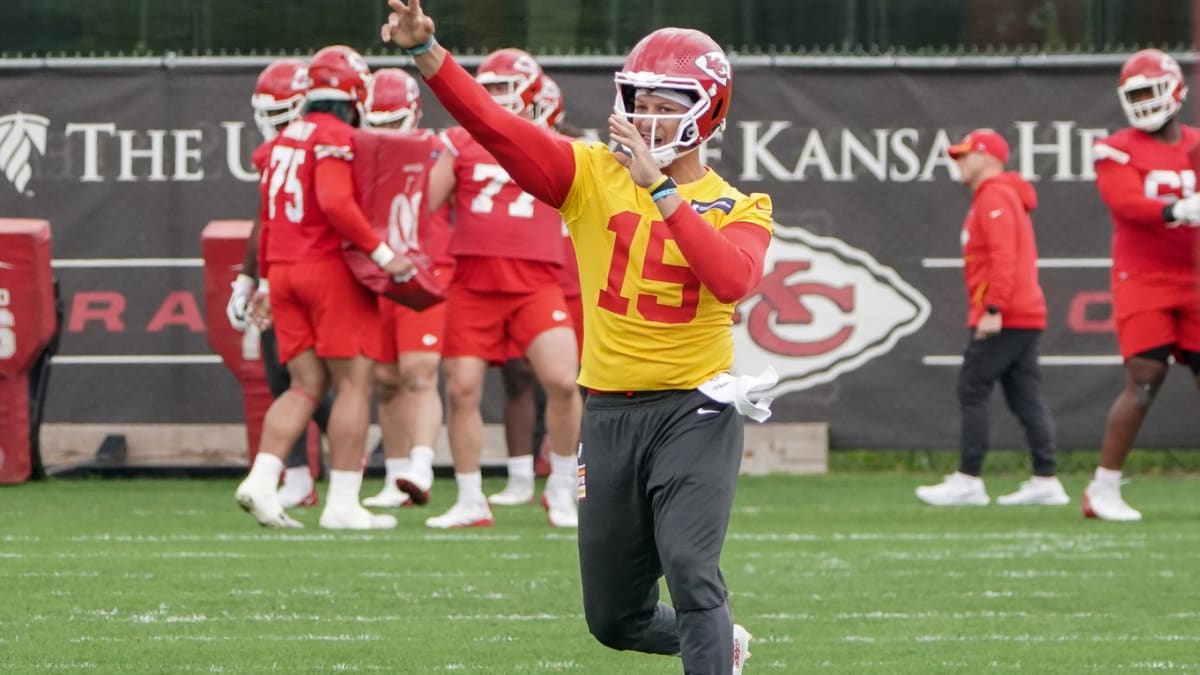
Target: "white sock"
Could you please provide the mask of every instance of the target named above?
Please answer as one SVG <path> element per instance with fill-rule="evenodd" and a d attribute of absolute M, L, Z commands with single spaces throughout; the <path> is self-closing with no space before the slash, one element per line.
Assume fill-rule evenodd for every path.
<path fill-rule="evenodd" d="M 410 454 L 410 459 L 412 463 L 412 471 L 432 472 L 432 464 L 434 456 L 434 449 L 429 446 L 418 445 L 413 447 Z"/>
<path fill-rule="evenodd" d="M 306 495 L 313 489 L 313 482 L 310 471 L 308 466 L 300 466 L 298 467 L 290 467 L 285 470 L 283 488 L 286 492 Z"/>
<path fill-rule="evenodd" d="M 557 481 L 569 482 L 573 485 L 576 483 L 578 474 L 578 461 L 576 455 L 560 455 L 551 453 L 550 457 L 551 465 L 551 473 L 548 480 L 559 482 Z"/>
<path fill-rule="evenodd" d="M 1038 482 L 1055 483 L 1059 482 L 1058 476 L 1039 476 L 1035 475 L 1031 477 L 1034 482 Z"/>
<path fill-rule="evenodd" d="M 527 485 L 532 485 L 534 478 L 534 459 L 533 455 L 521 455 L 523 456 L 509 457 L 507 460 L 508 479 L 510 484 Z"/>
<path fill-rule="evenodd" d="M 410 458 L 399 458 L 397 459 L 385 458 L 386 483 L 393 484 L 396 477 L 410 473 L 413 463 Z"/>
<path fill-rule="evenodd" d="M 480 470 L 470 473 L 455 473 L 455 477 L 458 491 L 457 501 L 461 503 L 477 503 L 486 500 L 483 494 L 482 487 L 482 478 Z"/>
<path fill-rule="evenodd" d="M 359 496 L 362 480 L 362 473 L 358 471 L 346 471 L 330 470 L 329 486 L 327 496 L 327 508 L 340 509 L 346 509 L 361 508 L 359 501 Z"/>
<path fill-rule="evenodd" d="M 274 491 L 279 483 L 280 476 L 284 468 L 283 461 L 276 456 L 261 452 L 256 455 L 255 460 L 248 475 L 247 480 L 265 489 Z"/>
<path fill-rule="evenodd" d="M 1095 481 L 1101 484 L 1113 486 L 1119 486 L 1122 479 L 1122 470 L 1111 470 L 1101 467 L 1097 467 L 1094 476 Z"/>

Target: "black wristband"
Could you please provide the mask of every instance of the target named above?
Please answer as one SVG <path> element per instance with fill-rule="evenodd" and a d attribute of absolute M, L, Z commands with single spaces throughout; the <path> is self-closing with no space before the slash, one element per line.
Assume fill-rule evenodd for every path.
<path fill-rule="evenodd" d="M 1164 206 L 1162 212 L 1163 222 L 1170 223 L 1178 222 L 1173 212 L 1174 203 L 1171 203 Z"/>
<path fill-rule="evenodd" d="M 993 304 L 986 305 L 986 314 L 996 315 L 1001 314 L 1000 309 L 997 305 Z"/>
<path fill-rule="evenodd" d="M 677 185 L 673 179 L 668 177 L 663 181 L 650 193 L 652 200 L 657 201 L 659 195 L 669 190 L 675 191 L 677 189 Z"/>

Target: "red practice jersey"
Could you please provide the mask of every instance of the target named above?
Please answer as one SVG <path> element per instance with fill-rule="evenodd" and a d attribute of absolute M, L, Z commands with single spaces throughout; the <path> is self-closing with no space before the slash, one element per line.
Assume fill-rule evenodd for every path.
<path fill-rule="evenodd" d="M 349 164 L 354 154 L 353 127 L 333 115 L 315 111 L 290 124 L 272 144 L 260 182 L 262 230 L 260 252 L 260 269 L 264 277 L 270 262 L 308 262 L 341 257 L 343 238 L 369 253 L 382 242 L 373 232 L 353 198 L 353 181 Z M 319 191 L 317 177 L 320 172 L 324 177 Z"/>
<path fill-rule="evenodd" d="M 465 256 L 489 258 L 504 258 L 549 263 L 558 267 L 563 263 L 562 217 L 556 209 L 536 199 L 516 185 L 492 155 L 460 127 L 453 127 L 441 134 L 447 150 L 455 156 L 454 171 L 456 181 L 454 225 L 449 251 L 456 257 Z"/>
<path fill-rule="evenodd" d="M 1172 225 L 1165 221 L 1163 212 L 1165 205 L 1196 191 L 1196 175 L 1189 162 L 1188 153 L 1200 140 L 1200 129 L 1182 125 L 1182 140 L 1174 144 L 1166 144 L 1139 130 L 1127 128 L 1097 142 L 1093 149 L 1098 187 L 1101 197 L 1111 212 L 1113 224 L 1112 255 L 1114 280 L 1142 276 L 1191 276 L 1196 274 L 1195 250 L 1198 228 Z"/>
<path fill-rule="evenodd" d="M 252 153 L 251 160 L 258 173 L 261 181 L 265 176 L 270 157 L 271 150 L 277 138 L 265 141 L 258 146 Z"/>

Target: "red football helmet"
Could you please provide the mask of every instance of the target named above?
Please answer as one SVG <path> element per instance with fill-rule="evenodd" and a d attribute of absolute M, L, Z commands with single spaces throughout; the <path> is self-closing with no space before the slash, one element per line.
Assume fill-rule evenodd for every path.
<path fill-rule="evenodd" d="M 515 113 L 520 114 L 532 105 L 543 84 L 544 76 L 541 67 L 531 55 L 521 49 L 507 48 L 493 52 L 483 59 L 476 72 L 476 80 L 484 85 L 497 84 L 507 85 L 507 91 L 503 93 L 493 93 L 493 100 Z"/>
<path fill-rule="evenodd" d="M 557 83 L 548 76 L 543 75 L 542 85 L 541 89 L 534 99 L 534 121 L 551 129 L 556 128 L 565 115 L 563 97 L 562 92 Z"/>
<path fill-rule="evenodd" d="M 1118 89 L 1121 105 L 1131 126 L 1146 132 L 1156 132 L 1178 112 L 1187 93 L 1180 67 L 1174 58 L 1158 49 L 1145 49 L 1134 54 L 1126 62 L 1121 71 Z"/>
<path fill-rule="evenodd" d="M 307 77 L 303 60 L 296 58 L 284 58 L 270 63 L 258 76 L 254 94 L 251 99 L 255 123 L 265 139 L 270 140 L 276 136 L 279 129 L 285 126 L 300 115 L 303 105 Z"/>
<path fill-rule="evenodd" d="M 724 126 L 731 96 L 732 72 L 728 59 L 722 49 L 705 33 L 692 29 L 668 27 L 654 31 L 642 39 L 629 53 L 623 69 L 615 74 L 616 91 L 615 111 L 632 121 L 637 118 L 659 119 L 680 119 L 680 124 L 674 138 L 662 144 L 651 143 L 651 153 L 660 167 L 665 167 L 677 158 L 694 150 Z M 637 93 L 655 94 L 691 106 L 683 115 L 654 115 L 633 113 Z"/>
<path fill-rule="evenodd" d="M 309 62 L 306 96 L 309 100 L 336 100 L 351 101 L 361 108 L 365 105 L 370 77 L 369 69 L 363 57 L 353 49 L 346 46 L 337 45 L 323 48 L 316 53 Z"/>
<path fill-rule="evenodd" d="M 376 71 L 372 76 L 368 90 L 366 122 L 369 126 L 376 127 L 391 126 L 403 131 L 410 131 L 416 128 L 421 114 L 420 94 L 418 82 L 405 71 L 398 68 L 386 68 Z"/>

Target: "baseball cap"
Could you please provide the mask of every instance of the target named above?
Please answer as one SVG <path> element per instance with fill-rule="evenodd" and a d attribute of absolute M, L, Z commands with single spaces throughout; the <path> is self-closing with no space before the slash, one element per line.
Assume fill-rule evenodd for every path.
<path fill-rule="evenodd" d="M 992 129 L 980 128 L 967 134 L 960 143 L 950 146 L 947 150 L 948 155 L 952 158 L 956 159 L 969 152 L 983 152 L 996 158 L 1005 164 L 1009 156 L 1009 146 L 1002 136 Z"/>

